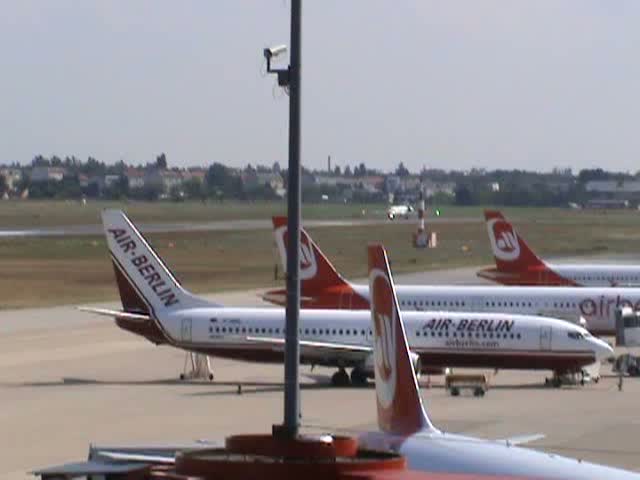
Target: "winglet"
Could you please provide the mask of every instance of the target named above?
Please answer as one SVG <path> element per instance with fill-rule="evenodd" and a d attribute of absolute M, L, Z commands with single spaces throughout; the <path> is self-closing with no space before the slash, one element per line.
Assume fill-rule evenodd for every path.
<path fill-rule="evenodd" d="M 371 315 L 374 338 L 374 365 L 379 429 L 385 432 L 398 435 L 409 435 L 422 430 L 436 431 L 424 410 L 403 324 L 385 250 L 381 244 L 368 245 L 369 283 L 371 299 Z"/>

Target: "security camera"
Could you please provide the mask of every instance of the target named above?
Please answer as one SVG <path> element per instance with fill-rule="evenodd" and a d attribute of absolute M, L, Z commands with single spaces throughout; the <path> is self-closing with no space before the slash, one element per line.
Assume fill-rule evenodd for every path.
<path fill-rule="evenodd" d="M 287 50 L 287 46 L 285 45 L 278 45 L 273 47 L 265 48 L 263 51 L 264 57 L 269 60 L 282 54 L 286 52 Z"/>

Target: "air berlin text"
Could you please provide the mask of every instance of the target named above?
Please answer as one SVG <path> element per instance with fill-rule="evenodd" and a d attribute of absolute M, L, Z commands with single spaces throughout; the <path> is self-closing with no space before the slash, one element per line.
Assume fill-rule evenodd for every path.
<path fill-rule="evenodd" d="M 450 318 L 443 318 L 435 319 L 430 320 L 423 325 L 423 329 L 430 330 L 450 330 L 469 332 L 511 332 L 515 324 L 515 320 L 475 319 L 464 319 L 454 320 Z"/>
<path fill-rule="evenodd" d="M 163 302 L 164 306 L 168 307 L 179 303 L 178 298 L 156 270 L 153 264 L 149 263 L 147 256 L 143 254 L 137 255 L 136 250 L 137 244 L 124 229 L 109 229 L 108 231 L 112 236 L 124 253 L 128 253 L 131 257 L 130 262 L 144 279 L 159 299 Z"/>

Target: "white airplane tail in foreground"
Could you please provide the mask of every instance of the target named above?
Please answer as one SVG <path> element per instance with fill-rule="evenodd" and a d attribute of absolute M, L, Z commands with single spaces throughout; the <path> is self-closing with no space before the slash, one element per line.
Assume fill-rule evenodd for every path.
<path fill-rule="evenodd" d="M 522 478 L 590 480 L 640 480 L 640 474 L 514 446 L 541 437 L 537 435 L 517 437 L 510 440 L 493 441 L 441 432 L 432 425 L 422 402 L 416 378 L 410 362 L 407 339 L 385 250 L 381 245 L 370 245 L 368 250 L 369 266 L 369 286 L 372 298 L 371 307 L 371 320 L 374 339 L 374 366 L 378 423 L 381 431 L 363 434 L 360 438 L 361 445 L 366 448 L 395 450 L 406 457 L 411 469 L 416 470 L 462 474 L 513 476 Z"/>
<path fill-rule="evenodd" d="M 410 435 L 419 431 L 436 431 L 432 425 L 424 410 L 412 364 L 404 325 L 399 319 L 399 310 L 396 296 L 385 253 L 382 248 L 369 248 L 369 282 L 372 296 L 371 311 L 374 345 L 374 365 L 378 419 L 379 426 L 382 431 L 399 435 Z"/>

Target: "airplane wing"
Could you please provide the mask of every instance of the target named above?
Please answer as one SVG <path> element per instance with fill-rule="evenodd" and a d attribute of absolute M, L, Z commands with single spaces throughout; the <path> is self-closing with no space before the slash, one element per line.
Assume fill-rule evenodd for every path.
<path fill-rule="evenodd" d="M 141 321 L 139 322 L 150 320 L 150 317 L 147 315 L 132 313 L 121 311 L 107 309 L 87 307 L 77 307 L 78 310 L 102 316 L 106 316 L 114 318 L 120 318 L 135 321 Z"/>
<path fill-rule="evenodd" d="M 350 357 L 355 360 L 363 359 L 368 355 L 372 353 L 372 348 L 365 346 L 327 342 L 300 340 L 299 343 L 302 354 L 319 355 L 323 354 L 330 355 L 334 355 L 339 354 L 343 357 Z M 246 337 L 247 341 L 271 345 L 275 349 L 280 350 L 284 349 L 285 340 L 283 338 L 267 337 Z"/>
<path fill-rule="evenodd" d="M 514 436 L 509 438 L 501 439 L 496 440 L 497 442 L 504 443 L 508 445 L 514 446 L 526 444 L 545 438 L 546 434 L 537 433 L 539 434 L 534 434 Z"/>
<path fill-rule="evenodd" d="M 146 463 L 175 464 L 175 455 L 156 455 L 141 453 L 137 453 L 113 451 L 100 451 L 100 456 L 103 458 L 120 462 L 142 462 Z"/>

